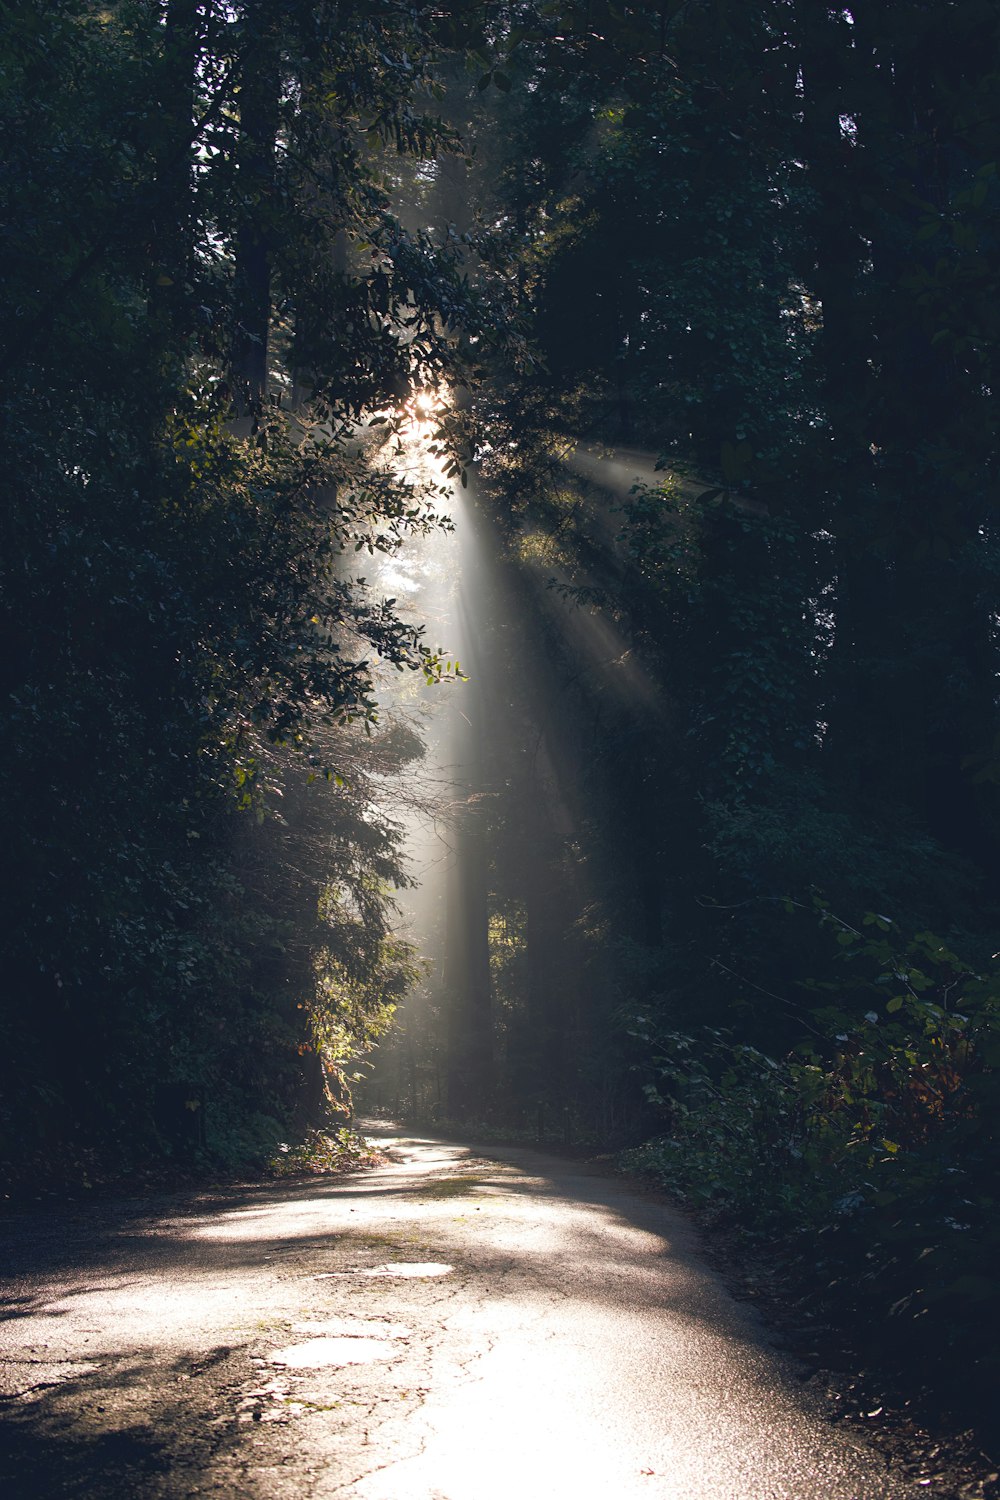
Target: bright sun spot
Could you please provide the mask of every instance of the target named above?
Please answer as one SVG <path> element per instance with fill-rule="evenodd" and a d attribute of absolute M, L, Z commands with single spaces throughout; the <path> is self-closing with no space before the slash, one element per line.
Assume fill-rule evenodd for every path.
<path fill-rule="evenodd" d="M 405 412 L 417 429 L 426 431 L 440 414 L 445 402 L 442 393 L 430 388 L 426 388 L 415 392 L 406 404 Z"/>

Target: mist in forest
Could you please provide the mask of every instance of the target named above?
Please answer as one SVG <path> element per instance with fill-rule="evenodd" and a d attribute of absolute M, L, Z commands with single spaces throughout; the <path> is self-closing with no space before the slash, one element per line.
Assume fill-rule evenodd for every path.
<path fill-rule="evenodd" d="M 311 0 L 82 5 L 23 0 L 0 36 L 3 503 L 0 507 L 0 607 L 8 886 L 0 931 L 0 1164 L 16 1192 L 151 1172 L 273 1170 L 279 1145 L 322 1140 L 332 1153 L 355 1105 L 596 1150 L 625 1148 L 671 1192 L 789 1251 L 788 1275 L 823 1280 L 830 1316 L 875 1329 L 902 1367 L 994 1375 L 996 1217 L 1000 795 L 997 248 L 1000 238 L 995 6 L 591 5 L 401 6 Z"/>
<path fill-rule="evenodd" d="M 509 756 L 514 750 L 503 718 L 492 714 L 487 645 L 494 631 L 508 623 L 497 619 L 494 570 L 486 556 L 476 517 L 476 475 L 447 485 L 440 459 L 434 455 L 435 412 L 429 399 L 402 431 L 403 467 L 415 480 L 447 489 L 442 528 L 400 550 L 373 570 L 372 586 L 394 596 L 396 605 L 446 651 L 453 671 L 443 682 L 428 687 L 385 672 L 379 682 L 380 710 L 387 720 L 402 719 L 418 732 L 425 750 L 403 787 L 396 787 L 396 815 L 405 832 L 404 859 L 409 882 L 394 895 L 400 911 L 399 931 L 418 951 L 422 975 L 401 1008 L 396 1029 L 370 1060 L 372 1079 L 358 1090 L 358 1102 L 436 1118 L 461 1118 L 488 1099 L 495 1079 L 488 898 L 491 826 L 502 789 L 491 783 L 484 741 L 489 738 L 491 755 Z"/>
<path fill-rule="evenodd" d="M 664 712 L 661 690 L 609 613 L 571 596 L 555 557 L 539 548 L 528 523 L 504 534 L 492 516 L 474 465 L 463 483 L 452 481 L 445 505 L 446 528 L 408 543 L 371 570 L 371 584 L 426 629 L 431 644 L 444 646 L 461 674 L 431 687 L 384 672 L 379 679 L 380 711 L 388 723 L 399 718 L 418 732 L 425 751 L 408 776 L 392 788 L 393 814 L 405 831 L 405 863 L 410 882 L 395 893 L 400 934 L 417 947 L 422 975 L 400 1006 L 394 1027 L 364 1062 L 355 1105 L 428 1121 L 511 1118 L 536 1136 L 565 1138 L 582 1128 L 611 1131 L 625 1127 L 615 1083 L 605 1079 L 601 1113 L 584 1125 L 582 1089 L 567 1048 L 567 1031 L 585 1045 L 588 1014 L 569 1019 L 567 994 L 574 977 L 586 997 L 580 954 L 600 941 L 601 921 L 594 862 L 599 860 L 586 805 L 587 732 L 579 717 L 583 681 L 594 712 L 624 726 L 634 709 L 655 718 Z M 636 486 L 662 484 L 652 452 L 617 455 L 573 441 L 565 443 L 561 458 L 595 534 L 607 541 L 616 529 L 615 511 Z M 429 485 L 445 484 L 435 442 L 433 400 L 425 399 L 401 433 L 403 471 Z M 531 648 L 540 619 L 556 638 L 546 654 Z"/>

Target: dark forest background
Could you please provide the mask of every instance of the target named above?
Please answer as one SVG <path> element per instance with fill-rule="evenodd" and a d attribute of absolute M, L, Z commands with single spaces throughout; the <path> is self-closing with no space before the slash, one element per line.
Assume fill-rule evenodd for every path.
<path fill-rule="evenodd" d="M 0 1153 L 12 1192 L 160 1169 L 249 1170 L 344 1107 L 358 1058 L 375 1061 L 363 1100 L 409 1116 L 618 1149 L 707 1212 L 781 1247 L 785 1266 L 836 1319 L 868 1328 L 869 1347 L 984 1408 L 996 1376 L 999 835 L 997 369 L 1000 296 L 1000 16 L 991 0 L 862 0 L 847 9 L 806 3 L 520 4 L 10 0 L 0 22 L 0 199 L 4 869 Z M 407 883 L 402 814 L 431 738 L 377 704 L 376 675 L 388 665 L 462 694 L 479 729 L 450 809 L 455 867 L 423 956 L 398 926 Z M 453 479 L 478 542 L 475 657 L 460 684 L 448 652 L 363 580 L 369 558 L 445 532 Z M 436 417 L 442 486 L 415 484 L 397 447 L 414 392 L 451 393 Z"/>

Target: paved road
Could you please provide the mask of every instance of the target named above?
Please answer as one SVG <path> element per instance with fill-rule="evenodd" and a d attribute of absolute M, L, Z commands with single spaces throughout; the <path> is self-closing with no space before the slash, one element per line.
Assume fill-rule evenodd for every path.
<path fill-rule="evenodd" d="M 0 1226 L 4 1287 L 0 1336 L 0 1493 L 8 1500 L 68 1495 L 122 1500 L 209 1494 L 251 1500 L 663 1500 L 902 1500 L 930 1493 L 888 1473 L 884 1459 L 823 1419 L 790 1369 L 770 1349 L 753 1313 L 736 1304 L 702 1262 L 687 1222 L 659 1200 L 589 1166 L 513 1150 L 494 1160 L 442 1141 L 401 1137 L 392 1141 L 390 1165 L 341 1180 L 317 1179 L 244 1191 L 96 1205 L 66 1212 L 16 1216 Z"/>

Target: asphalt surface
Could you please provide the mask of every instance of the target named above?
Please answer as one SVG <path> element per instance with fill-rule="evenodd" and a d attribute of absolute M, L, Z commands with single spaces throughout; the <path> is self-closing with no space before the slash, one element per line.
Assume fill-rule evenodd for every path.
<path fill-rule="evenodd" d="M 9 1217 L 0 1227 L 0 1494 L 7 1500 L 215 1495 L 242 1500 L 630 1500 L 905 1500 L 929 1490 L 890 1471 L 883 1456 L 825 1417 L 794 1367 L 769 1346 L 766 1330 L 705 1265 L 688 1222 L 659 1198 L 591 1166 L 517 1149 L 489 1156 L 440 1140 L 400 1137 L 388 1142 L 390 1164 L 341 1179 L 320 1178 L 222 1193 L 125 1200 Z"/>

